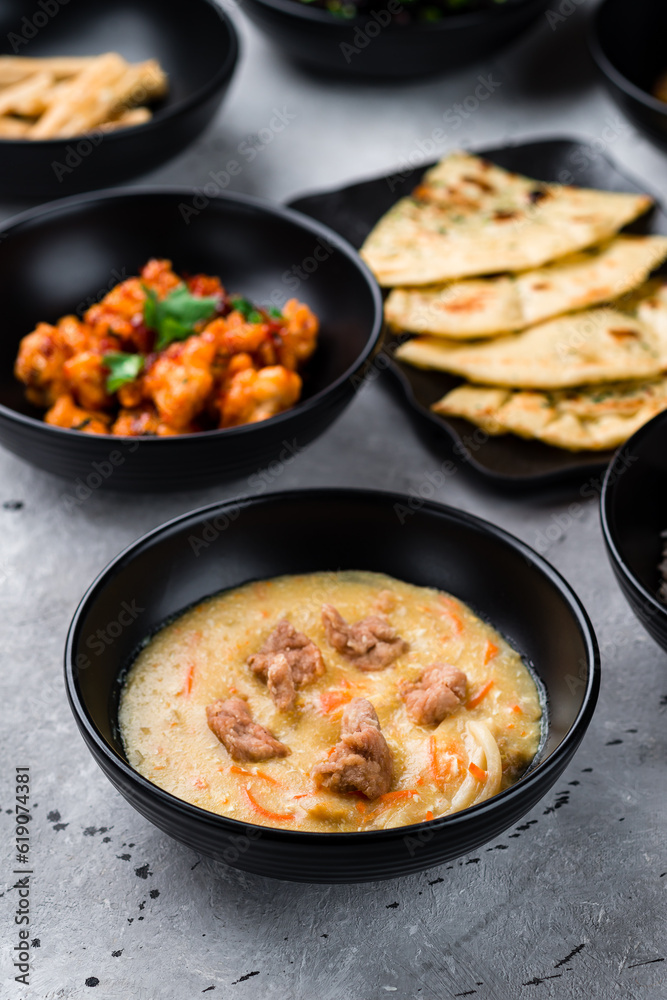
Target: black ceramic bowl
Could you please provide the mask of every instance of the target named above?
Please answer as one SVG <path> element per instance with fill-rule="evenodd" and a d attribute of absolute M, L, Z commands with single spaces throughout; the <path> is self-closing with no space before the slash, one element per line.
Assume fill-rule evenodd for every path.
<path fill-rule="evenodd" d="M 599 657 L 590 621 L 576 596 L 555 570 L 531 549 L 494 526 L 457 510 L 391 493 L 330 489 L 280 493 L 238 502 L 228 501 L 186 514 L 149 533 L 126 550 L 95 581 L 82 600 L 68 633 L 65 662 L 67 691 L 79 728 L 90 750 L 112 783 L 142 814 L 167 833 L 200 852 L 253 873 L 294 881 L 349 882 L 385 879 L 429 868 L 471 851 L 518 821 L 552 786 L 576 750 L 591 719 L 599 687 Z M 170 616 L 207 595 L 257 579 L 287 574 L 340 569 L 378 570 L 410 582 L 449 590 L 500 630 L 533 667 L 547 692 L 547 733 L 537 761 L 516 785 L 478 806 L 429 823 L 383 831 L 338 834 L 304 833 L 260 827 L 216 815 L 179 800 L 146 780 L 128 765 L 117 729 L 117 708 L 122 675 L 139 643 Z M 117 621 L 124 602 L 134 602 L 140 613 L 106 646 L 95 635 Z"/>
<path fill-rule="evenodd" d="M 91 136 L 37 141 L 0 139 L 0 190 L 5 198 L 55 198 L 119 183 L 158 167 L 184 149 L 211 121 L 227 90 L 238 56 L 237 36 L 230 19 L 210 0 L 116 0 L 53 0 L 29 5 L 23 0 L 5 0 L 0 6 L 0 54 L 35 57 L 97 54 L 114 50 L 133 63 L 156 57 L 169 77 L 170 93 L 154 111 L 153 119 L 146 124 L 102 136 L 94 130 Z"/>
<path fill-rule="evenodd" d="M 188 189 L 146 189 L 91 194 L 55 202 L 21 216 L 0 231 L 0 275 L 4 330 L 0 345 L 0 444 L 39 467 L 68 478 L 79 491 L 102 486 L 118 490 L 196 489 L 255 471 L 286 452 L 293 455 L 323 431 L 351 400 L 365 367 L 379 342 L 382 328 L 382 301 L 375 280 L 352 248 L 326 227 L 293 211 L 240 195 L 205 196 Z M 260 302 L 280 304 L 295 294 L 308 303 L 321 320 L 318 346 L 305 371 L 302 399 L 294 408 L 268 420 L 238 427 L 170 437 L 123 438 L 83 433 L 44 424 L 43 413 L 25 401 L 24 388 L 12 375 L 19 341 L 40 320 L 53 322 L 66 313 L 80 313 L 121 279 L 133 275 L 151 256 L 168 257 L 178 272 L 218 274 L 228 289 Z"/>
<path fill-rule="evenodd" d="M 667 7 L 662 0 L 604 0 L 596 11 L 591 24 L 589 43 L 592 53 L 610 91 L 624 113 L 652 138 L 660 144 L 667 146 L 667 104 L 651 95 L 658 76 L 667 70 L 667 55 L 664 42 L 667 32 Z"/>
<path fill-rule="evenodd" d="M 505 4 L 486 10 L 450 14 L 439 21 L 406 25 L 386 24 L 385 3 L 379 3 L 372 15 L 343 20 L 326 11 L 295 0 L 241 0 L 242 7 L 250 18 L 293 60 L 309 68 L 332 74 L 385 78 L 403 78 L 450 71 L 480 59 L 510 42 L 544 10 L 550 0 L 508 0 Z"/>
<path fill-rule="evenodd" d="M 662 559 L 663 541 L 659 535 L 667 529 L 667 411 L 654 418 L 631 437 L 616 454 L 607 471 L 601 496 L 601 516 L 604 538 L 613 570 L 627 600 L 638 619 L 659 645 L 667 652 L 667 607 L 657 596 L 661 578 L 658 567 Z"/>

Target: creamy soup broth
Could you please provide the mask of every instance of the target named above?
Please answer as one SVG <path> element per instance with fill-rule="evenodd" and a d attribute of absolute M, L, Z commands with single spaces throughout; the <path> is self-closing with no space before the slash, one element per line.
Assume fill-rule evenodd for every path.
<path fill-rule="evenodd" d="M 256 582 L 206 599 L 157 632 L 143 648 L 130 669 L 122 693 L 119 715 L 122 737 L 130 763 L 146 778 L 179 798 L 207 810 L 245 822 L 304 831 L 358 831 L 414 824 L 454 812 L 483 800 L 514 783 L 534 758 L 540 741 L 542 710 L 536 683 L 518 653 L 492 628 L 453 596 L 370 572 L 325 572 Z M 344 707 L 355 697 L 372 703 L 393 759 L 392 789 L 374 800 L 356 792 L 343 794 L 315 785 L 311 771 L 339 741 Z M 247 661 L 284 617 L 320 648 L 326 668 L 324 674 L 298 691 L 295 706 L 287 710 L 278 709 L 269 696 L 266 683 L 249 669 Z M 364 672 L 329 644 L 322 620 L 322 604 L 333 604 L 349 623 L 381 612 L 409 646 L 405 652 L 386 668 Z M 289 756 L 256 762 L 234 760 L 207 724 L 206 707 L 219 699 L 244 698 L 254 719 L 290 748 Z M 466 673 L 466 699 L 437 725 L 417 724 L 409 717 L 401 690 L 433 663 L 449 663 Z"/>

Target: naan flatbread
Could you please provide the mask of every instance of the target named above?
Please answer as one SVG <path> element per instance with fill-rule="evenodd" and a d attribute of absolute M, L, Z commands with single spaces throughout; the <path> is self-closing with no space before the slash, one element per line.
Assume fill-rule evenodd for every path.
<path fill-rule="evenodd" d="M 667 343 L 667 283 L 653 279 L 628 297 L 623 303 L 633 309 L 639 320 L 646 324 L 660 339 L 663 343 Z"/>
<path fill-rule="evenodd" d="M 383 286 L 428 284 L 470 276 L 529 269 L 606 239 L 651 207 L 651 199 L 645 195 L 607 192 L 542 183 L 507 171 L 473 155 L 458 152 L 446 157 L 426 174 L 411 196 L 400 200 L 375 226 L 360 252 Z"/>
<path fill-rule="evenodd" d="M 554 389 L 624 380 L 652 378 L 667 369 L 667 293 L 664 288 L 643 301 L 635 294 L 640 304 L 626 311 L 605 307 L 564 316 L 530 328 L 519 333 L 486 341 L 461 344 L 434 337 L 420 337 L 402 344 L 396 351 L 396 358 L 423 368 L 432 368 L 463 376 L 473 382 L 487 385 L 537 389 Z M 650 282 L 646 287 L 647 292 L 653 288 Z"/>
<path fill-rule="evenodd" d="M 575 390 L 546 393 L 489 388 L 466 385 L 454 389 L 431 407 L 436 413 L 464 418 L 479 426 L 491 435 L 513 433 L 524 438 L 540 440 L 548 444 L 573 451 L 613 449 L 621 445 L 650 419 L 667 408 L 667 377 L 654 380 L 596 386 Z"/>
<path fill-rule="evenodd" d="M 618 236 L 603 244 L 564 257 L 544 267 L 515 275 L 488 279 L 473 279 L 419 288 L 395 288 L 385 303 L 385 315 L 392 328 L 455 339 L 494 336 L 506 332 L 519 330 L 558 315 L 616 299 L 645 282 L 651 272 L 667 258 L 667 236 Z"/>

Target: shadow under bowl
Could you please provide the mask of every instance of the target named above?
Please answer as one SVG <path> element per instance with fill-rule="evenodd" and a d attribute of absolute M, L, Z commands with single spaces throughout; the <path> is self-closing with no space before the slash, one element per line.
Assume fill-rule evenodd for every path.
<path fill-rule="evenodd" d="M 652 91 L 660 75 L 667 72 L 667 55 L 663 41 L 667 35 L 667 5 L 655 0 L 634 0 L 630 5 L 624 0 L 604 0 L 594 13 L 589 33 L 589 48 L 609 90 L 623 112 L 654 141 L 663 146 L 667 146 L 667 103 L 652 95 Z"/>
<path fill-rule="evenodd" d="M 94 129 L 86 136 L 44 140 L 0 140 L 0 190 L 5 198 L 36 199 L 64 197 L 83 191 L 115 185 L 161 166 L 188 146 L 212 120 L 227 91 L 238 57 L 238 39 L 230 18 L 211 0 L 188 0 L 187 4 L 174 0 L 71 0 L 29 5 L 22 0 L 6 0 L 0 7 L 0 53 L 25 57 L 81 56 L 116 51 L 132 63 L 157 58 L 169 79 L 169 93 L 153 110 L 153 118 L 145 124 L 106 134 Z"/>
<path fill-rule="evenodd" d="M 485 57 L 514 40 L 546 7 L 549 0 L 508 0 L 504 5 L 482 10 L 445 15 L 440 21 L 399 25 L 390 22 L 390 16 L 382 3 L 369 15 L 343 19 L 299 0 L 241 0 L 241 4 L 248 17 L 291 59 L 309 69 L 337 76 L 402 79 L 452 71 Z"/>
<path fill-rule="evenodd" d="M 334 488 L 288 492 L 211 505 L 177 518 L 144 536 L 119 555 L 90 587 L 75 614 L 66 644 L 65 673 L 69 700 L 83 738 L 107 777 L 136 809 L 164 832 L 205 855 L 252 873 L 292 881 L 336 883 L 372 881 L 405 875 L 444 863 L 486 843 L 519 820 L 548 791 L 570 761 L 590 721 L 599 689 L 599 658 L 595 636 L 585 610 L 569 586 L 547 562 L 520 541 L 476 517 L 435 503 L 421 502 L 417 510 L 408 495 Z M 122 679 L 140 643 L 171 616 L 204 597 L 255 580 L 282 575 L 341 569 L 374 570 L 402 580 L 451 592 L 496 627 L 523 656 L 545 690 L 547 719 L 541 752 L 518 783 L 483 803 L 456 814 L 410 827 L 355 833 L 303 833 L 258 826 L 217 815 L 180 800 L 148 781 L 129 765 L 119 736 L 117 716 Z M 100 642 L 96 634 L 118 620 L 125 602 L 132 602 L 138 612 L 110 644 Z"/>
<path fill-rule="evenodd" d="M 639 621 L 658 644 L 667 652 L 667 606 L 657 596 L 662 579 L 659 571 L 664 540 L 660 536 L 667 528 L 667 411 L 655 417 L 631 437 L 617 452 L 607 471 L 601 495 L 601 521 L 607 552 L 615 575 L 625 597 Z"/>

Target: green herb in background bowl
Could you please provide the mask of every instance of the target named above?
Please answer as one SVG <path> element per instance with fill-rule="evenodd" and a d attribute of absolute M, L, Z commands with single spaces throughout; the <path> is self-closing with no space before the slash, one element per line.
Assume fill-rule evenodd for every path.
<path fill-rule="evenodd" d="M 429 22 L 434 23 L 455 14 L 493 9 L 506 4 L 510 6 L 513 0 L 434 0 L 401 0 L 399 9 L 391 11 L 393 24 L 405 25 L 417 22 Z M 348 19 L 370 15 L 388 5 L 376 0 L 295 0 L 297 2 L 328 11 L 337 18 Z"/>

